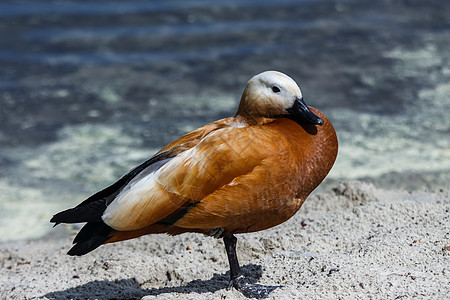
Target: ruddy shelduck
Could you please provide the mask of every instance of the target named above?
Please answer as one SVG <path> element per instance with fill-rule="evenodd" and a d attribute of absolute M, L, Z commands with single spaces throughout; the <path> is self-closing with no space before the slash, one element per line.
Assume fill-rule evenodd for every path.
<path fill-rule="evenodd" d="M 110 186 L 96 193 L 77 206 L 54 215 L 51 221 L 56 224 L 87 222 L 74 239 L 74 246 L 69 250 L 68 255 L 83 255 L 106 243 L 116 242 L 154 233 L 164 233 L 175 235 L 187 232 L 195 232 L 218 238 L 223 238 L 230 266 L 230 284 L 249 297 L 266 297 L 275 287 L 247 283 L 241 273 L 236 254 L 236 234 L 264 230 L 283 223 L 296 213 L 309 195 L 320 183 L 331 169 L 337 156 L 338 146 L 337 138 L 332 124 L 320 111 L 305 104 L 300 89 L 294 80 L 282 73 L 268 70 L 250 79 L 245 88 L 235 117 L 218 120 L 195 130 L 170 143 L 149 159 L 133 169 Z"/>

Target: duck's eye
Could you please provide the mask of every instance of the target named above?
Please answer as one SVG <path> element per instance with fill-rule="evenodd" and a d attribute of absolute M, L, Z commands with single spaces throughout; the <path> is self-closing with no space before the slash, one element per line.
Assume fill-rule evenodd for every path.
<path fill-rule="evenodd" d="M 279 93 L 280 92 L 280 88 L 278 86 L 274 86 L 273 85 L 272 90 L 274 93 Z"/>

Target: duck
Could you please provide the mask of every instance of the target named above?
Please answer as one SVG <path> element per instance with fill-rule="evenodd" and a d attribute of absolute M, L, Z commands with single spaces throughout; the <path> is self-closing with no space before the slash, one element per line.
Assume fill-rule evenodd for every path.
<path fill-rule="evenodd" d="M 165 233 L 171 235 L 192 232 L 223 239 L 230 267 L 230 285 L 251 298 L 265 298 L 278 286 L 265 286 L 250 282 L 243 276 L 236 253 L 237 234 L 261 231 L 279 225 L 291 218 L 300 208 L 312 191 L 324 180 L 336 160 L 338 149 L 338 140 L 333 126 L 324 114 L 315 108 L 306 105 L 300 88 L 292 78 L 278 71 L 266 71 L 252 77 L 245 87 L 235 116 L 218 120 L 192 131 L 171 142 L 147 160 L 134 168 L 108 187 L 94 194 L 76 206 L 55 214 L 50 220 L 55 226 L 62 223 L 86 223 L 74 238 L 72 247 L 67 254 L 74 256 L 87 254 L 102 245 L 136 238 L 144 235 Z"/>

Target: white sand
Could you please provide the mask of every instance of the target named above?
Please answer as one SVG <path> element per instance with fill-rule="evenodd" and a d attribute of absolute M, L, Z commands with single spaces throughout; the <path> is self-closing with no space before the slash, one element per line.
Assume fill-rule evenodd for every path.
<path fill-rule="evenodd" d="M 378 190 L 367 184 L 352 182 L 341 184 L 329 193 L 313 195 L 292 219 L 281 226 L 262 232 L 238 236 L 238 255 L 244 271 L 260 284 L 284 286 L 270 294 L 273 299 L 448 299 L 450 292 L 450 189 L 433 193 Z M 148 236 L 125 242 L 103 246 L 84 257 L 72 257 L 65 255 L 70 246 L 72 236 L 55 240 L 9 243 L 0 245 L 0 299 L 21 299 L 25 298 L 56 299 L 245 299 L 237 290 L 227 290 L 228 266 L 222 241 L 196 234 L 187 234 L 175 237 L 160 235 Z"/>

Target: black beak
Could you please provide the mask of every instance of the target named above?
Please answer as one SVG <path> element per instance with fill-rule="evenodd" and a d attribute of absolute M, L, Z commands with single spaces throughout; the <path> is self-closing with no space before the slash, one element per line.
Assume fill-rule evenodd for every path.
<path fill-rule="evenodd" d="M 297 98 L 291 108 L 287 109 L 287 112 L 294 116 L 295 117 L 299 117 L 315 125 L 323 125 L 324 121 L 319 117 L 313 113 L 311 111 L 305 103 L 303 99 L 304 98 Z"/>

